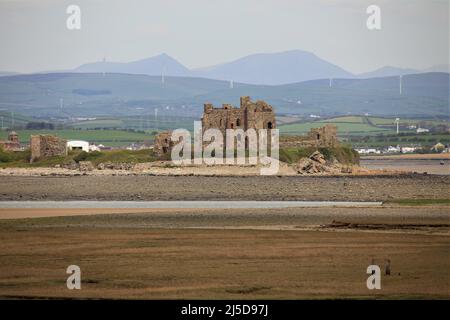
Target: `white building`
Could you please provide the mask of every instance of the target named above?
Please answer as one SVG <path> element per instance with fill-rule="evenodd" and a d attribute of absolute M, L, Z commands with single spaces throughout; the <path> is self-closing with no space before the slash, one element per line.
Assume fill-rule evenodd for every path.
<path fill-rule="evenodd" d="M 356 149 L 356 151 L 360 154 L 381 154 L 381 151 L 379 149 L 371 148 L 359 148 L 361 149 Z"/>
<path fill-rule="evenodd" d="M 415 152 L 418 148 L 419 147 L 401 147 L 401 152 L 404 153 L 411 153 Z"/>
<path fill-rule="evenodd" d="M 81 150 L 87 152 L 91 151 L 90 150 L 89 146 L 89 142 L 85 141 L 77 140 L 70 140 L 68 141 L 67 142 L 67 147 L 69 151 L 72 150 Z"/>
<path fill-rule="evenodd" d="M 395 147 L 393 146 L 389 146 L 387 149 L 387 153 L 398 153 L 400 152 L 400 148 L 399 146 Z"/>
<path fill-rule="evenodd" d="M 429 129 L 423 128 L 419 128 L 421 127 L 417 128 L 416 132 L 419 133 L 425 133 L 429 132 Z"/>

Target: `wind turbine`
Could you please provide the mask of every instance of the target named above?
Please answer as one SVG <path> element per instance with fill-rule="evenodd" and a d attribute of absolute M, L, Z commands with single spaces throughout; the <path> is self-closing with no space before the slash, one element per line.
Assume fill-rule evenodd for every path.
<path fill-rule="evenodd" d="M 400 75 L 399 78 L 399 92 L 401 96 L 402 94 L 402 75 Z"/>
<path fill-rule="evenodd" d="M 103 70 L 102 75 L 105 76 L 106 72 L 106 56 L 104 56 L 103 59 L 103 68 L 102 68 Z"/>
<path fill-rule="evenodd" d="M 63 98 L 60 98 L 60 109 L 61 115 L 63 112 L 63 107 L 64 103 Z"/>
<path fill-rule="evenodd" d="M 395 119 L 396 125 L 396 132 L 398 136 L 399 133 L 399 120 L 401 119 L 397 118 Z"/>
<path fill-rule="evenodd" d="M 166 72 L 165 67 L 166 69 L 165 64 L 162 69 L 161 78 L 161 82 L 163 89 L 165 86 L 165 70 Z"/>

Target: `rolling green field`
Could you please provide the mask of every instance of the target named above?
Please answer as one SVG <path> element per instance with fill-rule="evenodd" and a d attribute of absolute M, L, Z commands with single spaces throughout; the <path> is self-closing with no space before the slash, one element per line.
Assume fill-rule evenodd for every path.
<path fill-rule="evenodd" d="M 377 126 L 396 126 L 396 117 L 384 117 L 364 116 L 355 115 L 351 116 L 345 116 L 335 117 L 328 119 L 323 120 L 323 122 L 334 123 L 364 123 L 371 124 Z M 419 119 L 403 118 L 399 118 L 399 125 L 416 125 L 420 124 L 428 126 L 439 125 L 448 125 L 448 121 L 437 118 L 435 119 Z"/>
<path fill-rule="evenodd" d="M 311 128 L 315 128 L 323 126 L 327 124 L 333 124 L 337 126 L 339 135 L 361 135 L 365 134 L 369 135 L 373 135 L 381 133 L 391 133 L 394 131 L 387 129 L 381 128 L 368 124 L 364 123 L 350 122 L 334 122 L 327 120 L 329 121 L 318 121 L 302 123 L 295 123 L 279 126 L 280 132 L 282 134 L 296 135 L 297 134 L 306 134 Z"/>
<path fill-rule="evenodd" d="M 367 117 L 357 116 L 344 116 L 340 117 L 336 117 L 329 119 L 323 120 L 323 122 L 330 123 L 337 123 L 335 122 L 344 123 L 367 123 L 366 119 L 365 118 Z"/>
<path fill-rule="evenodd" d="M 420 135 L 399 135 L 401 136 L 393 135 L 376 136 L 368 137 L 350 137 L 348 142 L 354 147 L 381 147 L 389 145 L 394 146 L 398 145 L 403 146 L 417 145 L 428 146 L 432 146 L 439 142 L 445 144 L 450 144 L 450 135 L 446 134 L 422 134 Z"/>
<path fill-rule="evenodd" d="M 45 134 L 52 134 L 68 140 L 83 140 L 109 146 L 121 146 L 128 145 L 135 142 L 141 142 L 155 139 L 153 135 L 149 133 L 144 133 L 132 132 L 121 130 L 17 130 L 21 142 L 25 143 L 29 141 L 30 135 Z M 5 139 L 7 136 L 7 131 L 0 131 L 0 139 Z"/>
<path fill-rule="evenodd" d="M 420 124 L 424 126 L 443 125 L 449 125 L 448 121 L 436 119 L 429 119 L 425 120 L 419 119 L 410 119 L 406 118 L 404 119 L 400 118 L 399 121 L 399 125 L 418 125 Z M 370 117 L 369 116 L 370 121 L 375 125 L 390 126 L 395 126 L 395 118 Z"/>
<path fill-rule="evenodd" d="M 77 129 L 97 129 L 101 128 L 108 129 L 133 129 L 143 131 L 150 131 L 148 132 L 163 130 L 168 130 L 182 128 L 189 130 L 193 130 L 193 126 L 194 120 L 200 120 L 198 119 L 183 117 L 165 117 L 155 121 L 154 116 L 144 116 L 140 117 L 121 117 L 99 118 L 92 120 L 81 121 L 68 125 L 72 128 Z"/>
<path fill-rule="evenodd" d="M 339 136 L 346 136 L 350 135 L 364 136 L 391 135 L 396 133 L 396 127 L 395 118 L 390 118 L 363 116 L 341 116 L 332 118 L 315 121 L 303 122 L 293 122 L 279 125 L 280 133 L 290 135 L 299 135 L 307 133 L 311 128 L 315 128 L 323 126 L 327 124 L 333 124 L 337 126 Z M 399 124 L 401 125 L 399 132 L 412 134 L 416 131 L 412 129 L 406 129 L 405 126 L 414 125 L 421 127 L 430 127 L 440 125 L 449 125 L 448 121 L 436 119 L 400 119 Z"/>

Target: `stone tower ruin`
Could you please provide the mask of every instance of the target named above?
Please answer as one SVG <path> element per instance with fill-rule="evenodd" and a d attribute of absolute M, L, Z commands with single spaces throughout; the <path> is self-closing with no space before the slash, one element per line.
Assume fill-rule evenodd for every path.
<path fill-rule="evenodd" d="M 67 156 L 67 140 L 58 137 L 53 135 L 31 135 L 30 144 L 31 154 L 30 163 L 38 159 L 43 158 L 57 156 Z"/>

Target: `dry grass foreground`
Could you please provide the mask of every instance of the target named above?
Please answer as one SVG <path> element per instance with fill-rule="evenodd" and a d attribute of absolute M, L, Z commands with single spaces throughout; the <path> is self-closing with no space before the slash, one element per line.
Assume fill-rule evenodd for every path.
<path fill-rule="evenodd" d="M 159 299 L 163 298 L 248 299 L 347 298 L 450 298 L 450 236 L 424 232 L 375 232 L 355 230 L 285 230 L 178 228 L 160 228 L 156 220 L 148 227 L 138 227 L 146 216 L 142 214 L 49 218 L 18 220 L 3 220 L 0 224 L 0 297 L 5 298 L 104 298 Z M 373 260 L 383 268 L 386 259 L 391 259 L 392 275 L 382 277 L 382 290 L 371 291 L 366 288 L 366 268 Z M 80 265 L 82 272 L 82 290 L 68 290 L 66 286 L 66 267 L 72 264 Z M 439 217 L 442 209 L 434 209 Z M 220 219 L 226 219 L 223 211 Z M 206 215 L 205 222 L 212 218 Z"/>

